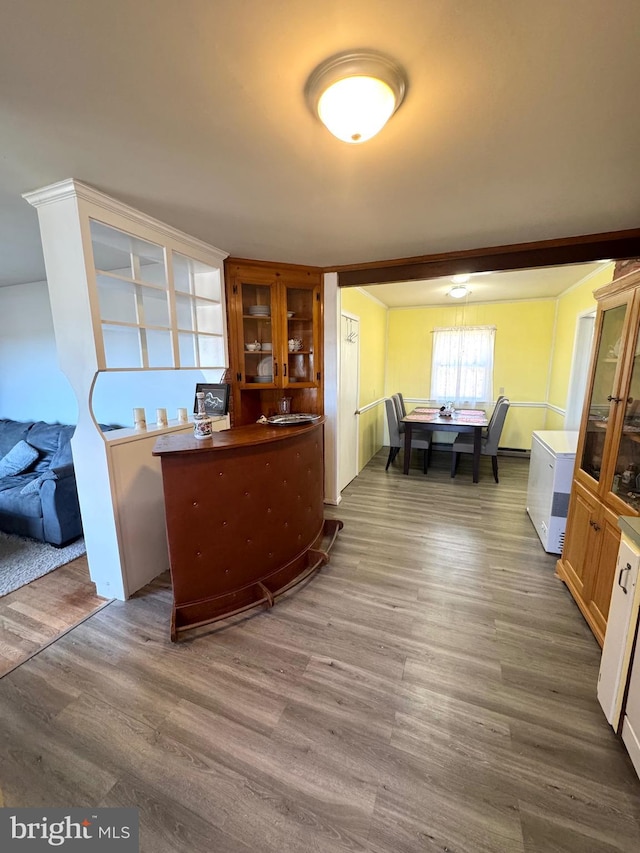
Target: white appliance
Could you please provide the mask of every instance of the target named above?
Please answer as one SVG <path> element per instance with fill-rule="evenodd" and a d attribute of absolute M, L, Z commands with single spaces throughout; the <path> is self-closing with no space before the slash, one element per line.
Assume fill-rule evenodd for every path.
<path fill-rule="evenodd" d="M 564 542 L 567 516 L 575 459 L 578 435 L 578 431 L 533 431 L 527 497 L 527 511 L 545 550 L 550 553 L 561 554 Z"/>
<path fill-rule="evenodd" d="M 616 731 L 620 733 L 637 772 L 640 776 L 640 647 L 637 639 L 640 604 L 640 549 L 623 535 L 619 549 L 598 681 L 597 696 L 608 721 Z M 620 526 L 624 530 L 624 519 L 620 519 Z"/>
<path fill-rule="evenodd" d="M 638 613 L 638 573 L 640 566 L 640 552 L 623 534 L 620 544 L 617 558 L 615 575 L 609 611 L 598 680 L 597 696 L 609 723 L 617 730 L 621 713 Z"/>
<path fill-rule="evenodd" d="M 640 776 L 640 653 L 636 652 L 632 665 L 626 702 L 624 712 L 621 736 L 638 775 Z"/>

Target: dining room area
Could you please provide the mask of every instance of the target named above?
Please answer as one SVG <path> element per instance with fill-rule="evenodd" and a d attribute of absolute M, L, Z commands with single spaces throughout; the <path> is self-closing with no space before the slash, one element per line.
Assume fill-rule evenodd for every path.
<path fill-rule="evenodd" d="M 454 299 L 449 292 L 457 286 L 450 278 L 339 288 L 341 311 L 358 323 L 358 356 L 357 408 L 353 417 L 356 442 L 347 455 L 357 458 L 356 475 L 381 448 L 386 448 L 385 473 L 397 467 L 409 477 L 429 478 L 429 465 L 435 458 L 448 467 L 450 478 L 472 485 L 485 479 L 498 489 L 500 460 L 506 456 L 529 458 L 534 432 L 577 430 L 581 412 L 595 310 L 594 290 L 613 280 L 615 264 L 610 261 L 470 276 L 463 298 Z M 395 419 L 390 407 L 395 395 L 399 395 Z M 341 350 L 353 349 L 353 340 L 339 343 Z M 338 425 L 338 443 L 342 438 L 342 425 Z M 582 351 L 577 347 L 583 331 Z"/>
<path fill-rule="evenodd" d="M 490 415 L 482 408 L 456 408 L 452 401 L 439 407 L 434 405 L 418 406 L 407 412 L 402 393 L 396 392 L 385 403 L 390 441 L 390 451 L 386 469 L 402 449 L 404 454 L 403 463 L 403 473 L 409 476 L 413 449 L 423 449 L 423 475 L 428 474 L 436 433 L 452 434 L 452 443 L 441 444 L 440 448 L 451 455 L 451 478 L 456 477 L 461 455 L 468 454 L 471 460 L 472 476 L 473 483 L 479 483 L 481 456 L 490 456 L 494 482 L 499 483 L 497 452 L 500 438 L 504 426 L 510 403 L 503 394 L 499 397 Z"/>

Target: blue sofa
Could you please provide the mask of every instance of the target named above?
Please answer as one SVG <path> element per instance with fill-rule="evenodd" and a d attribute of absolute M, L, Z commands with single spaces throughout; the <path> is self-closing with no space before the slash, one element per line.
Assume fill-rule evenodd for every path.
<path fill-rule="evenodd" d="M 21 442 L 25 442 L 37 451 L 37 457 L 25 470 L 18 473 L 0 477 L 0 531 L 29 537 L 58 546 L 63 546 L 78 538 L 83 533 L 70 442 L 76 427 L 42 422 L 20 422 L 0 418 L 0 461 Z"/>

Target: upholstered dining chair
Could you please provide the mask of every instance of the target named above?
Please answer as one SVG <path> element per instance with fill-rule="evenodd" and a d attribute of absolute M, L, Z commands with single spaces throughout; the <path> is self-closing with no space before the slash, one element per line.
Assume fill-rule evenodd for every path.
<path fill-rule="evenodd" d="M 483 436 L 486 437 L 493 422 L 498 412 L 498 407 L 501 401 L 507 399 L 506 395 L 499 395 L 497 399 L 492 413 L 489 419 L 488 425 L 483 431 Z"/>
<path fill-rule="evenodd" d="M 399 427 L 399 421 L 397 413 L 396 402 L 391 398 L 386 398 L 385 403 L 389 435 L 389 439 L 390 451 L 385 470 L 388 470 L 389 466 L 395 459 L 399 451 L 404 445 L 404 434 L 401 435 Z M 424 452 L 423 467 L 424 474 L 427 472 L 428 464 L 428 455 L 430 447 L 430 438 L 412 438 L 412 448 L 422 449 Z"/>
<path fill-rule="evenodd" d="M 481 454 L 491 456 L 493 473 L 495 482 L 499 482 L 498 473 L 497 452 L 499 442 L 510 403 L 509 399 L 503 398 L 496 406 L 489 423 L 486 437 L 482 437 Z M 474 445 L 474 437 L 472 433 L 458 434 L 452 446 L 452 455 L 451 478 L 455 477 L 458 465 L 460 453 L 473 453 Z"/>
<path fill-rule="evenodd" d="M 401 419 L 406 415 L 406 411 L 401 395 L 398 393 L 391 395 L 391 398 L 394 404 L 398 421 L 399 431 L 402 436 L 405 430 L 404 424 Z"/>

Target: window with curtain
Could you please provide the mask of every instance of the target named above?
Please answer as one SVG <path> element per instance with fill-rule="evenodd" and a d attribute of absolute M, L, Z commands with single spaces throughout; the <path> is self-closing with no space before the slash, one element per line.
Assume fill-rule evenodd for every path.
<path fill-rule="evenodd" d="M 432 400 L 440 402 L 453 402 L 457 405 L 464 403 L 474 404 L 480 402 L 487 402 L 493 399 L 493 371 L 495 334 L 496 328 L 492 326 L 470 326 L 462 327 L 437 328 L 433 330 L 433 341 L 430 396 Z"/>

